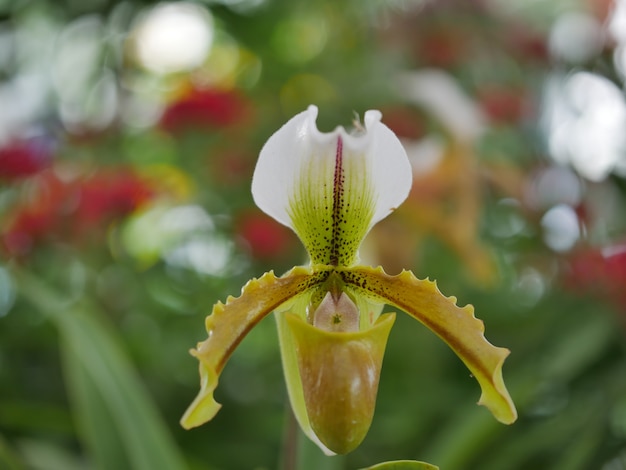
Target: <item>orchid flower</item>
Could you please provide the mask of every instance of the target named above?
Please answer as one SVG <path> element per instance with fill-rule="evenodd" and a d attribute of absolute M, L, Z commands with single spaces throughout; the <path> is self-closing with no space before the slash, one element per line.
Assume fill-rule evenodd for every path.
<path fill-rule="evenodd" d="M 322 133 L 316 128 L 317 107 L 312 106 L 294 117 L 268 139 L 261 151 L 252 181 L 252 193 L 256 204 L 265 212 L 296 232 L 308 252 L 309 266 L 295 267 L 279 278 L 270 272 L 248 282 L 238 298 L 229 297 L 225 304 L 218 302 L 206 320 L 207 339 L 190 352 L 200 361 L 201 390 L 180 421 L 183 427 L 192 428 L 211 420 L 220 408 L 213 395 L 222 369 L 234 350 L 252 328 L 269 313 L 274 312 L 277 320 L 281 353 L 289 398 L 296 417 L 305 434 L 327 454 L 350 452 L 362 442 L 372 422 L 383 355 L 395 313 L 380 314 L 385 304 L 396 307 L 422 323 L 445 341 L 466 365 L 483 390 L 478 404 L 485 405 L 499 421 L 508 424 L 516 420 L 517 414 L 502 378 L 502 365 L 510 351 L 492 345 L 485 339 L 483 322 L 475 318 L 472 306 L 458 307 L 455 298 L 442 296 L 434 281 L 417 279 L 409 270 L 392 277 L 379 268 L 359 265 L 358 248 L 372 226 L 392 212 L 408 195 L 412 182 L 411 169 L 406 153 L 395 134 L 381 122 L 381 113 L 375 110 L 365 112 L 364 125 L 351 135 L 340 126 L 330 133 Z"/>

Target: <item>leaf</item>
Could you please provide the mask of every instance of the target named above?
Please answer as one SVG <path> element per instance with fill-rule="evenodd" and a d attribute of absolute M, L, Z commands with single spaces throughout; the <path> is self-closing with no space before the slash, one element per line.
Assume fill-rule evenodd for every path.
<path fill-rule="evenodd" d="M 21 293 L 57 326 L 65 343 L 63 347 L 66 361 L 70 365 L 68 386 L 73 387 L 72 393 L 76 396 L 82 396 L 87 390 L 91 393 L 99 393 L 100 398 L 81 403 L 78 408 L 86 406 L 103 406 L 111 421 L 100 422 L 100 414 L 92 410 L 85 416 L 81 416 L 85 441 L 89 444 L 101 439 L 109 439 L 111 444 L 114 440 L 101 434 L 105 428 L 111 430 L 111 422 L 119 436 L 119 443 L 124 447 L 108 451 L 127 456 L 129 468 L 136 470 L 158 470 L 183 469 L 187 467 L 181 454 L 163 422 L 150 396 L 146 391 L 119 342 L 113 330 L 102 319 L 95 308 L 85 301 L 68 305 L 62 298 L 27 272 L 14 270 Z M 109 460 L 97 462 L 99 467 L 105 469 Z M 104 446 L 93 455 L 99 459 Z"/>
<path fill-rule="evenodd" d="M 60 346 L 66 385 L 78 429 L 97 467 L 103 470 L 109 469 L 124 470 L 131 470 L 127 455 L 123 451 L 124 445 L 120 438 L 113 415 L 109 412 L 104 399 L 82 362 L 69 345 L 72 341 L 61 341 Z"/>
<path fill-rule="evenodd" d="M 0 436 L 0 468 L 4 470 L 25 470 L 25 466 L 18 456 L 16 452 L 10 447 L 8 443 L 5 439 L 1 433 Z"/>
<path fill-rule="evenodd" d="M 582 311 L 576 315 L 568 314 L 569 324 L 563 325 L 558 335 L 552 333 L 553 329 L 547 330 L 543 340 L 549 346 L 535 344 L 536 353 L 529 357 L 522 368 L 518 367 L 508 379 L 519 406 L 526 407 L 537 397 L 537 392 L 546 377 L 555 383 L 568 383 L 595 366 L 613 345 L 618 332 L 611 321 L 607 321 L 607 317 L 593 310 L 593 314 Z M 502 431 L 484 413 L 477 413 L 475 409 L 468 409 L 456 415 L 448 426 L 442 428 L 428 449 L 428 458 L 438 462 L 444 469 L 467 469 L 467 463 L 489 451 L 495 444 L 499 452 L 482 463 L 485 467 L 502 468 L 503 461 L 515 468 L 514 458 L 518 452 L 520 462 L 536 451 L 535 443 L 524 445 L 535 431 L 530 428 L 521 435 L 510 441 L 498 441 L 503 438 Z M 545 444 L 547 438 L 557 437 L 568 429 L 575 429 L 577 443 L 584 427 L 587 434 L 592 420 L 586 415 L 578 419 L 578 411 L 564 414 L 561 421 L 539 441 Z M 588 410 L 598 418 L 597 409 L 587 404 L 575 404 L 570 398 L 570 407 L 574 410 Z M 621 379 L 625 374 L 607 371 L 608 375 Z M 603 400 L 609 402 L 606 387 L 602 387 Z M 572 420 L 585 424 L 573 425 Z M 558 443 L 554 448 L 559 448 L 563 443 Z M 561 431 L 554 434 L 558 427 Z M 564 449 L 559 455 L 566 454 Z M 597 383 L 604 383 L 600 378 Z"/>
<path fill-rule="evenodd" d="M 70 451 L 60 445 L 51 442 L 42 438 L 37 439 L 29 438 L 23 438 L 18 441 L 20 452 L 24 459 L 29 470 L 82 470 L 85 468 L 84 463 L 80 458 Z"/>
<path fill-rule="evenodd" d="M 439 470 L 439 467 L 424 462 L 418 461 L 401 460 L 399 461 L 392 461 L 380 463 L 361 470 Z"/>
<path fill-rule="evenodd" d="M 382 269 L 361 266 L 350 268 L 336 268 L 344 282 L 350 286 L 360 295 L 373 297 L 401 309 L 421 322 L 448 344 L 470 370 L 481 386 L 482 393 L 478 403 L 486 406 L 499 421 L 506 424 L 513 423 L 517 418 L 517 412 L 504 383 L 502 376 L 502 364 L 510 352 L 506 349 L 493 346 L 484 338 L 484 324 L 474 316 L 474 308 L 470 305 L 461 308 L 456 305 L 456 298 L 443 296 L 433 281 L 419 280 L 410 271 L 403 271 L 400 275 L 392 276 L 385 273 Z"/>

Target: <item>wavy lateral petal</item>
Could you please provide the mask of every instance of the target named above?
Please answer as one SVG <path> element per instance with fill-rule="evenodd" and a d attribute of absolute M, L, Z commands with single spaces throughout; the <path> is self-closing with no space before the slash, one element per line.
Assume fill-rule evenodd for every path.
<path fill-rule="evenodd" d="M 263 318 L 277 308 L 295 298 L 310 291 L 314 287 L 324 281 L 327 276 L 326 271 L 315 271 L 309 268 L 297 267 L 280 277 L 276 277 L 271 271 L 259 278 L 250 281 L 243 287 L 241 296 L 237 298 L 229 297 L 225 304 L 219 302 L 213 308 L 213 313 L 206 318 L 206 329 L 209 337 L 204 341 L 197 344 L 197 348 L 190 351 L 200 362 L 199 367 L 201 381 L 201 390 L 182 418 L 181 425 L 187 429 L 198 426 L 212 419 L 221 407 L 214 399 L 213 392 L 217 386 L 220 373 L 233 351 L 249 331 Z"/>
<path fill-rule="evenodd" d="M 370 110 L 365 113 L 365 131 L 357 135 L 350 135 L 340 126 L 330 133 L 321 133 L 316 126 L 317 108 L 311 105 L 308 110 L 295 116 L 273 135 L 269 139 L 261 151 L 252 181 L 252 193 L 256 204 L 264 211 L 296 232 L 307 249 L 313 264 L 351 265 L 356 262 L 358 249 L 362 240 L 373 225 L 390 213 L 405 200 L 411 187 L 412 177 L 411 167 L 403 147 L 393 132 L 380 122 L 381 112 Z"/>
<path fill-rule="evenodd" d="M 482 393 L 478 403 L 486 406 L 501 423 L 509 424 L 517 420 L 517 412 L 504 383 L 502 376 L 502 366 L 505 359 L 509 354 L 509 350 L 493 346 L 484 338 L 484 323 L 475 317 L 471 304 L 461 308 L 456 305 L 456 298 L 443 296 L 433 281 L 417 279 L 412 272 L 404 271 L 399 275 L 391 276 L 385 273 L 382 268 L 360 267 L 336 269 L 346 283 L 365 296 L 373 296 L 403 310 L 418 320 L 443 339 L 467 366 L 481 386 Z"/>

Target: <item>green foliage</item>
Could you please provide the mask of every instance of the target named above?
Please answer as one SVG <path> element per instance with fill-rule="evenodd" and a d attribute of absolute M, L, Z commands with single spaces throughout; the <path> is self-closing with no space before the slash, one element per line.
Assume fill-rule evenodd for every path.
<path fill-rule="evenodd" d="M 363 470 L 438 470 L 439 467 L 434 466 L 424 462 L 412 461 L 406 460 L 401 461 L 397 461 L 380 463 Z"/>
<path fill-rule="evenodd" d="M 59 330 L 68 391 L 72 400 L 80 436 L 92 454 L 96 467 L 102 469 L 119 468 L 139 469 L 158 469 L 185 468 L 184 461 L 147 393 L 110 327 L 99 318 L 95 308 L 86 301 L 66 302 L 27 273 L 17 272 L 15 276 L 19 281 L 23 293 Z"/>

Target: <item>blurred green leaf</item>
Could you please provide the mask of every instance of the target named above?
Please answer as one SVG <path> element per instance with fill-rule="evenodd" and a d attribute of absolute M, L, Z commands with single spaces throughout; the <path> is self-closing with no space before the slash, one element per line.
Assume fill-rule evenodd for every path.
<path fill-rule="evenodd" d="M 84 470 L 89 467 L 79 458 L 74 454 L 57 445 L 42 439 L 24 439 L 18 442 L 19 449 L 24 458 L 27 463 L 28 470 Z"/>
<path fill-rule="evenodd" d="M 612 344 L 611 340 L 615 333 L 614 325 L 607 317 L 600 315 L 585 315 L 577 318 L 557 335 L 551 334 L 550 344 L 546 346 L 547 351 L 542 349 L 535 358 L 529 358 L 525 365 L 513 371 L 508 376 L 509 387 L 522 416 L 537 393 L 541 383 L 547 379 L 558 381 L 568 381 L 579 375 L 601 357 Z M 467 463 L 486 449 L 506 430 L 481 409 L 468 409 L 466 413 L 462 413 L 445 428 L 431 446 L 428 453 L 429 459 L 435 460 L 447 469 L 463 469 Z M 576 422 L 574 413 L 566 413 L 563 419 L 575 429 L 582 421 Z M 547 442 L 538 439 L 532 443 Z M 568 425 L 564 424 L 560 429 L 567 429 Z M 512 462 L 505 458 L 508 466 Z M 531 447 L 524 447 L 529 453 Z M 518 442 L 519 437 L 512 442 Z M 510 454 L 502 453 L 505 457 Z M 510 468 L 518 468 L 514 465 Z"/>
<path fill-rule="evenodd" d="M 83 363 L 65 341 L 60 344 L 67 387 L 79 430 L 98 468 L 107 469 L 125 470 L 130 469 L 128 456 L 124 453 L 124 445 L 117 430 L 115 421 L 109 410 L 106 402 Z"/>
<path fill-rule="evenodd" d="M 0 405 L 0 425 L 8 429 L 16 430 L 26 433 L 30 432 L 41 433 L 43 432 L 61 435 L 73 435 L 74 429 L 70 414 L 63 406 L 38 403 L 24 399 L 19 400 L 4 400 Z"/>
<path fill-rule="evenodd" d="M 367 468 L 362 470 L 438 470 L 439 467 L 423 462 L 417 461 L 402 460 L 400 461 L 394 461 L 384 462 Z"/>
<path fill-rule="evenodd" d="M 0 469 L 5 470 L 24 470 L 25 468 L 23 464 L 20 460 L 16 453 L 8 444 L 2 435 L 0 435 Z"/>
<path fill-rule="evenodd" d="M 93 453 L 99 468 L 130 468 L 138 470 L 177 469 L 187 468 L 184 461 L 145 389 L 141 383 L 111 328 L 102 320 L 94 307 L 84 302 L 67 305 L 56 294 L 30 275 L 21 271 L 16 273 L 22 294 L 55 324 L 60 331 L 65 363 L 68 368 L 68 385 L 75 401 L 77 415 L 86 441 Z M 124 467 L 117 466 L 122 460 L 127 459 Z"/>

